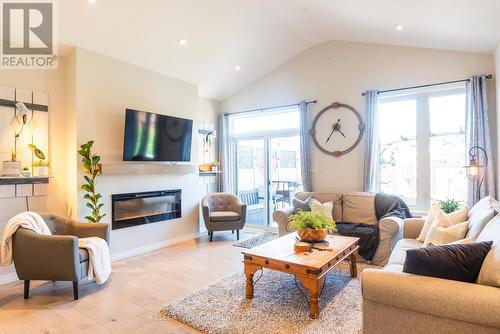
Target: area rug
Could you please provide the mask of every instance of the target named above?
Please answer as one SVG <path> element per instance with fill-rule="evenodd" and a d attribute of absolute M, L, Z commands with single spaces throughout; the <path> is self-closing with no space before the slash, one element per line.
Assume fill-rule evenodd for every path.
<path fill-rule="evenodd" d="M 362 321 L 361 304 L 362 299 L 359 278 L 351 279 L 347 263 L 343 263 L 328 274 L 325 286 L 320 299 L 320 313 L 319 318 L 315 320 L 309 318 L 308 304 L 296 285 L 293 276 L 275 271 L 264 270 L 262 278 L 255 284 L 254 299 L 246 299 L 244 295 L 245 277 L 244 273 L 236 273 L 194 293 L 181 300 L 165 305 L 160 312 L 160 316 L 177 320 L 203 332 L 212 334 L 261 333 L 360 333 Z M 365 264 L 358 264 L 358 270 L 360 274 L 364 269 L 376 267 Z M 260 275 L 256 272 L 255 279 Z M 298 283 L 303 292 L 302 284 Z"/>
<path fill-rule="evenodd" d="M 253 237 L 246 240 L 240 241 L 233 243 L 233 246 L 245 248 L 250 249 L 268 242 L 276 239 L 280 237 L 278 233 L 270 232 L 266 232 Z"/>

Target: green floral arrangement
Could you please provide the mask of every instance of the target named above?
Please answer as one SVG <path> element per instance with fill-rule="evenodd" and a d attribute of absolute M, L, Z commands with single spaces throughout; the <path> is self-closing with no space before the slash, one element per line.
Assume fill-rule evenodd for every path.
<path fill-rule="evenodd" d="M 330 218 L 323 212 L 302 211 L 298 211 L 297 213 L 290 216 L 289 219 L 292 227 L 298 230 L 303 229 L 312 229 L 317 230 L 325 228 L 331 229 L 335 229 L 336 225 L 334 221 Z"/>
<path fill-rule="evenodd" d="M 462 207 L 462 203 L 454 199 L 448 198 L 449 199 L 437 201 L 439 204 L 441 208 L 446 214 L 456 211 Z"/>

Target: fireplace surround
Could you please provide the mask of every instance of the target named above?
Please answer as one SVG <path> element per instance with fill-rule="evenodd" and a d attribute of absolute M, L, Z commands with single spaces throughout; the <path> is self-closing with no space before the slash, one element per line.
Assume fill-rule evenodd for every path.
<path fill-rule="evenodd" d="M 112 230 L 119 229 L 145 224 L 174 219 L 181 217 L 181 199 L 182 191 L 179 189 L 167 190 L 119 194 L 112 195 Z"/>

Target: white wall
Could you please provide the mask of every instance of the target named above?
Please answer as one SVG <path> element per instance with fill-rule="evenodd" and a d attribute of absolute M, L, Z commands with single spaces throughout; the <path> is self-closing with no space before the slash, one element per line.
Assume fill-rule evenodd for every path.
<path fill-rule="evenodd" d="M 182 218 L 113 231 L 111 237 L 111 253 L 114 254 L 176 238 L 196 234 L 199 230 L 198 202 L 204 193 L 205 187 L 201 182 L 197 172 L 199 146 L 196 133 L 200 123 L 211 121 L 215 118 L 215 109 L 205 107 L 206 101 L 200 101 L 198 97 L 198 89 L 195 85 L 159 74 L 155 72 L 82 49 L 78 48 L 76 52 L 76 101 L 77 137 L 76 141 L 78 146 L 89 140 L 95 140 L 94 151 L 101 155 L 104 166 L 104 173 L 98 180 L 97 190 L 102 194 L 106 216 L 102 221 L 111 222 L 111 194 L 182 188 Z M 106 165 L 121 163 L 124 131 L 124 116 L 126 107 L 146 111 L 193 119 L 192 168 L 176 167 L 169 167 L 167 172 L 155 175 L 106 175 Z M 78 190 L 78 212 L 76 216 L 81 220 L 88 214 L 82 191 Z M 79 168 L 76 177 L 80 186 L 83 176 Z M 204 115 L 200 111 L 199 104 L 203 104 Z M 145 166 L 137 166 L 138 171 Z"/>
<path fill-rule="evenodd" d="M 260 107 L 292 103 L 305 99 L 317 99 L 319 103 L 311 106 L 310 122 L 321 109 L 335 101 L 346 103 L 356 108 L 360 113 L 364 114 L 362 92 L 368 89 L 379 89 L 400 87 L 465 78 L 473 74 L 494 72 L 493 57 L 488 55 L 427 49 L 358 43 L 333 41 L 312 47 L 226 100 L 222 104 L 222 112 L 233 112 Z M 312 151 L 313 189 L 317 191 L 330 191 L 343 192 L 355 190 L 361 190 L 363 174 L 363 154 L 364 146 L 362 142 L 355 150 L 339 158 L 328 156 L 320 152 L 313 144 Z M 496 120 L 494 100 L 492 90 L 491 115 L 492 129 L 496 131 Z"/>

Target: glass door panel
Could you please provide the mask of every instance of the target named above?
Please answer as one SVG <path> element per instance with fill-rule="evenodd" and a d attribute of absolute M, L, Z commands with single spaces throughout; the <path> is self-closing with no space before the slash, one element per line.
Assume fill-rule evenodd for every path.
<path fill-rule="evenodd" d="M 265 151 L 265 139 L 259 139 L 255 140 L 236 140 L 236 186 L 237 194 L 243 203 L 247 204 L 247 224 L 266 226 L 267 210 L 265 206 L 265 200 L 267 197 L 267 176 Z"/>
<path fill-rule="evenodd" d="M 269 170 L 270 182 L 269 199 L 268 204 L 271 213 L 280 208 L 288 207 L 292 205 L 291 201 L 294 197 L 295 193 L 302 190 L 300 156 L 300 140 L 299 136 L 291 136 L 293 137 L 273 138 L 269 140 L 270 151 Z M 270 226 L 277 226 L 276 222 L 272 222 Z"/>

